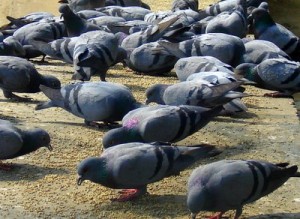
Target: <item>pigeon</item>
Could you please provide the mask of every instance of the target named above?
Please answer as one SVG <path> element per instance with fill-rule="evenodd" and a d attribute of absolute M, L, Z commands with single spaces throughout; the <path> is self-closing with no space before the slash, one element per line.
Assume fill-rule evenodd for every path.
<path fill-rule="evenodd" d="M 0 87 L 3 91 L 4 97 L 20 101 L 25 101 L 29 98 L 23 98 L 13 94 L 13 92 L 24 93 L 33 93 L 40 92 L 39 85 L 45 85 L 52 88 L 60 88 L 60 81 L 56 77 L 49 75 L 45 75 L 39 74 L 33 64 L 26 60 L 22 58 L 9 56 L 0 56 Z"/>
<path fill-rule="evenodd" d="M 221 218 L 224 213 L 229 210 L 236 210 L 234 219 L 238 219 L 242 213 L 242 209 L 244 205 L 255 201 L 269 194 L 281 186 L 291 177 L 300 177 L 300 174 L 296 165 L 288 167 L 289 163 L 283 163 L 275 164 L 264 161 L 254 160 L 221 160 L 196 168 L 192 173 L 188 181 L 187 204 L 193 219 L 195 219 L 197 214 L 201 211 L 210 211 L 221 212 L 213 218 Z"/>
<path fill-rule="evenodd" d="M 151 42 L 153 43 L 147 43 L 140 46 L 136 48 L 130 53 L 128 61 L 125 63 L 129 66 L 128 67 L 137 72 L 141 72 L 145 74 L 156 75 L 161 75 L 168 72 L 172 70 L 177 60 L 177 58 L 169 53 L 165 48 L 161 46 L 156 42 Z"/>
<path fill-rule="evenodd" d="M 134 6 L 123 7 L 119 6 L 106 6 L 108 7 L 97 8 L 97 11 L 104 13 L 111 16 L 115 16 L 124 18 L 126 21 L 139 20 L 144 20 L 145 15 L 151 12 L 150 10 L 145 8 Z"/>
<path fill-rule="evenodd" d="M 63 37 L 66 36 L 65 27 L 65 25 L 61 22 L 35 22 L 26 25 L 22 27 L 15 31 L 13 35 L 17 41 L 18 40 L 21 43 L 26 53 L 26 55 L 21 57 L 29 59 L 40 56 L 41 55 L 46 56 L 43 53 L 36 49 L 35 49 L 33 45 L 31 45 L 32 41 L 40 41 L 47 42 L 47 43 L 52 41 Z M 44 61 L 44 58 L 41 60 Z"/>
<path fill-rule="evenodd" d="M 240 1 L 241 0 L 221 0 L 216 3 L 209 6 L 205 9 L 206 14 L 215 16 L 225 11 L 230 11 L 234 10 L 236 6 Z M 246 0 L 246 7 L 257 7 L 263 2 L 267 0 Z"/>
<path fill-rule="evenodd" d="M 240 38 L 246 37 L 246 36 L 248 32 L 248 24 L 246 10 L 242 5 L 237 5 L 236 9 L 232 11 L 227 12 L 223 12 L 219 14 L 215 17 L 209 21 L 206 27 L 206 33 L 223 33 L 232 35 L 236 36 Z"/>
<path fill-rule="evenodd" d="M 136 20 L 132 21 L 127 21 L 108 23 L 107 26 L 111 32 L 115 34 L 119 32 L 125 33 L 127 35 L 147 29 L 150 24 L 149 22 L 139 20 Z M 119 17 L 114 17 L 117 18 L 121 18 Z M 108 15 L 107 17 L 109 17 Z"/>
<path fill-rule="evenodd" d="M 213 72 L 217 71 L 224 72 L 231 74 L 233 74 L 234 68 L 233 70 L 232 66 L 225 63 L 214 57 L 210 56 L 191 56 L 193 57 L 181 58 L 176 62 L 174 68 L 177 76 L 180 81 L 185 81 L 191 75 L 195 73 L 202 72 Z"/>
<path fill-rule="evenodd" d="M 6 170 L 10 170 L 11 166 L 7 164 L 3 164 L 1 161 L 3 160 L 15 158 L 24 155 L 28 154 L 35 151 L 41 147 L 47 147 L 51 152 L 52 148 L 50 144 L 50 137 L 48 133 L 44 130 L 39 128 L 26 130 L 22 130 L 14 126 L 11 122 L 4 120 L 0 119 L 0 169 Z"/>
<path fill-rule="evenodd" d="M 157 42 L 172 54 L 179 58 L 194 56 L 212 56 L 216 58 L 225 63 L 235 67 L 240 63 L 240 58 L 245 52 L 245 47 L 243 41 L 238 37 L 222 33 L 206 33 L 208 34 L 203 34 L 195 37 L 189 40 L 183 41 L 179 43 L 172 43 L 166 40 L 160 40 Z"/>
<path fill-rule="evenodd" d="M 146 98 L 147 96 L 146 104 L 153 102 L 160 104 L 173 105 L 173 106 L 184 105 L 188 105 L 205 107 L 209 108 L 217 106 L 222 105 L 236 98 L 240 98 L 245 96 L 243 93 L 231 91 L 239 87 L 243 82 L 233 82 L 224 84 L 216 85 L 207 85 L 210 84 L 206 81 L 198 80 L 193 81 L 186 81 L 178 83 L 171 85 L 161 84 L 157 84 L 153 85 L 146 90 Z"/>
<path fill-rule="evenodd" d="M 59 11 L 64 19 L 64 22 L 68 36 L 71 37 L 79 36 L 83 33 L 96 30 L 101 30 L 101 28 L 100 27 L 88 22 L 86 19 L 82 18 L 77 14 L 73 12 L 67 4 L 62 4 L 59 9 Z"/>
<path fill-rule="evenodd" d="M 195 81 L 199 80 L 203 82 L 204 81 L 208 82 L 207 84 L 208 86 L 212 86 L 222 84 L 226 84 L 234 82 L 238 82 L 237 78 L 235 78 L 233 74 L 225 72 L 219 72 L 201 72 L 192 74 L 188 77 L 186 81 Z M 230 116 L 236 114 L 236 113 L 245 112 L 249 109 L 247 107 L 241 100 L 241 98 L 234 98 L 229 102 L 223 105 L 223 109 L 220 113 L 220 115 L 227 116 L 225 115 Z M 244 92 L 246 88 L 242 87 L 237 87 L 237 88 L 232 91 Z M 246 93 L 245 96 L 249 96 Z"/>
<path fill-rule="evenodd" d="M 100 27 L 104 30 L 104 28 L 107 28 L 106 32 L 111 32 L 111 30 L 106 26 L 112 25 L 119 22 L 126 22 L 125 18 L 112 16 L 106 15 L 103 16 L 97 17 L 96 18 L 88 19 L 88 23 L 89 22 Z"/>
<path fill-rule="evenodd" d="M 265 94 L 265 96 L 276 97 L 288 97 L 292 94 L 300 91 L 300 63 L 298 62 L 288 60 L 284 58 L 279 58 L 275 59 L 267 59 L 257 65 L 249 63 L 244 63 L 236 67 L 235 72 L 236 75 L 248 79 L 248 80 L 256 82 L 256 86 L 265 89 L 274 90 L 279 92 L 269 94 Z"/>
<path fill-rule="evenodd" d="M 51 58 L 58 59 L 70 64 L 73 64 L 74 49 L 76 44 L 79 37 L 63 37 L 65 38 L 55 40 L 51 42 L 46 42 L 35 40 L 30 40 L 29 42 L 34 48 L 51 57 Z"/>
<path fill-rule="evenodd" d="M 252 21 L 252 26 L 254 34 L 255 39 L 266 40 L 272 42 L 291 57 L 294 61 L 300 61 L 300 42 L 299 37 L 283 26 L 275 22 L 271 16 L 268 11 L 262 8 L 258 8 L 253 10 L 250 16 Z"/>
<path fill-rule="evenodd" d="M 134 33 L 128 36 L 122 41 L 121 46 L 123 48 L 128 51 L 132 51 L 133 49 L 138 47 L 146 43 L 153 42 L 157 41 L 158 40 L 164 35 L 167 33 L 171 25 L 178 20 L 178 16 L 171 16 L 173 17 L 169 17 L 165 20 L 163 20 L 156 25 L 151 25 L 146 29 L 142 31 Z"/>
<path fill-rule="evenodd" d="M 198 0 L 173 0 L 172 5 L 171 11 L 176 12 L 174 11 L 180 10 L 191 9 L 195 11 L 198 11 L 199 4 Z"/>
<path fill-rule="evenodd" d="M 77 12 L 84 10 L 95 10 L 97 8 L 104 7 L 105 5 L 105 0 L 59 0 L 58 3 L 67 4 L 68 4 L 72 11 Z"/>
<path fill-rule="evenodd" d="M 131 111 L 122 118 L 122 127 L 116 128 L 108 131 L 103 137 L 102 143 L 104 148 L 107 148 L 121 143 L 138 142 L 144 142 L 148 143 L 157 141 L 162 142 L 177 142 L 191 135 L 203 127 L 222 110 L 222 107 L 218 107 L 211 109 L 195 106 L 182 105 L 180 106 L 157 105 L 153 106 L 142 107 Z"/>
<path fill-rule="evenodd" d="M 105 82 L 78 82 L 72 84 L 66 85 L 59 89 L 54 89 L 44 86 L 39 87 L 42 91 L 50 100 L 36 106 L 35 110 L 40 110 L 52 107 L 60 107 L 76 116 L 84 118 L 86 125 L 94 125 L 98 126 L 94 121 L 102 121 L 106 124 L 113 123 L 122 119 L 125 114 L 132 110 L 142 106 L 141 104 L 137 102 L 128 88 L 120 84 Z"/>
<path fill-rule="evenodd" d="M 105 6 L 120 6 L 125 7 L 134 6 L 138 6 L 143 8 L 148 9 L 150 10 L 150 6 L 149 5 L 145 3 L 140 0 L 125 0 L 127 1 L 121 0 L 106 0 L 105 2 Z"/>
<path fill-rule="evenodd" d="M 173 146 L 163 143 L 155 142 L 151 144 L 147 143 L 142 143 L 134 142 L 132 143 L 120 144 L 104 150 L 100 157 L 89 157 L 79 163 L 77 170 L 78 175 L 77 184 L 81 185 L 84 180 L 88 180 L 106 187 L 117 189 L 124 189 L 119 193 L 123 194 L 119 197 L 112 200 L 117 201 L 128 201 L 133 200 L 147 193 L 147 185 L 151 183 L 159 181 L 166 177 L 177 175 L 182 171 L 190 166 L 194 163 L 199 160 L 218 155 L 221 152 L 213 146 L 207 145 L 183 146 Z"/>
<path fill-rule="evenodd" d="M 272 42 L 264 40 L 249 40 L 251 41 L 245 43 L 245 48 L 246 50 L 244 55 L 243 56 L 243 60 L 240 62 L 249 63 L 259 64 L 263 61 L 267 59 L 274 58 L 282 58 L 291 59 L 289 55 L 288 55 Z"/>
<path fill-rule="evenodd" d="M 95 74 L 99 74 L 102 81 L 105 81 L 107 71 L 109 67 L 117 63 L 118 54 L 123 52 L 123 49 L 119 48 L 117 39 L 114 34 L 108 33 L 104 31 L 90 31 L 81 35 L 77 40 L 74 48 L 73 57 L 73 61 L 75 72 L 72 77 L 72 79 L 86 81 L 90 80 L 91 76 Z"/>

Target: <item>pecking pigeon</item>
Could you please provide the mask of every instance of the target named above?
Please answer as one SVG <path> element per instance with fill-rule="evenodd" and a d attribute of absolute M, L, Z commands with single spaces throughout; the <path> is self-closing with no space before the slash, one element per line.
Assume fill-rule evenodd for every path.
<path fill-rule="evenodd" d="M 236 210 L 235 219 L 238 219 L 242 213 L 242 209 L 244 205 L 255 201 L 272 192 L 281 186 L 291 177 L 300 177 L 297 166 L 288 167 L 288 163 L 273 164 L 268 162 L 255 160 L 223 160 L 212 163 L 196 168 L 191 175 L 188 182 L 187 205 L 192 214 L 192 218 L 195 219 L 197 214 L 201 211 L 215 211 L 220 212 L 215 218 L 221 218 L 222 214 L 229 210 Z"/>
<path fill-rule="evenodd" d="M 214 146 L 204 145 L 198 145 L 190 147 L 184 146 L 172 146 L 162 143 L 154 143 L 150 144 L 133 142 L 133 143 L 121 144 L 105 150 L 100 157 L 91 157 L 84 160 L 79 164 L 77 171 L 79 177 L 77 182 L 79 186 L 84 180 L 89 180 L 107 187 L 115 189 L 124 189 L 121 196 L 113 200 L 118 201 L 128 201 L 139 197 L 147 192 L 147 185 L 151 183 L 156 182 L 166 177 L 180 174 L 180 172 L 187 168 L 198 160 L 214 156 L 220 153 Z"/>
<path fill-rule="evenodd" d="M 262 62 L 256 66 L 255 64 L 249 63 L 245 63 L 238 66 L 235 70 L 236 75 L 241 77 L 241 76 L 251 81 L 256 82 L 256 86 L 262 88 L 271 90 L 280 91 L 272 94 L 267 94 L 267 96 L 280 97 L 289 96 L 294 93 L 300 91 L 300 63 L 298 62 L 288 60 L 284 58 L 278 58 L 276 59 L 267 59 Z"/>
<path fill-rule="evenodd" d="M 49 75 L 43 75 L 38 73 L 33 64 L 23 58 L 7 56 L 0 56 L 0 87 L 3 91 L 4 97 L 18 100 L 22 100 L 24 101 L 29 99 L 25 98 L 22 98 L 12 93 L 14 92 L 23 93 L 33 93 L 40 92 L 39 85 L 44 85 L 53 88 L 60 88 L 60 81 L 56 77 Z"/>
<path fill-rule="evenodd" d="M 15 158 L 35 151 L 41 147 L 47 147 L 51 152 L 52 148 L 50 142 L 50 137 L 48 133 L 44 130 L 39 128 L 27 130 L 22 130 L 14 126 L 11 122 L 4 120 L 0 120 L 0 160 L 3 160 Z M 10 166 L 6 164 L 0 162 L 0 169 L 9 170 Z"/>

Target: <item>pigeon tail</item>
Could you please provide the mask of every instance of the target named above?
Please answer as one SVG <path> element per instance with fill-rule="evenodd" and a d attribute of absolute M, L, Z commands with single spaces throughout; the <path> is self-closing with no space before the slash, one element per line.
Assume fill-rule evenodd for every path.
<path fill-rule="evenodd" d="M 63 101 L 64 99 L 60 91 L 60 89 L 55 89 L 42 85 L 39 86 L 39 87 L 42 92 L 50 99 L 52 100 Z"/>
<path fill-rule="evenodd" d="M 41 103 L 37 105 L 36 104 L 35 110 L 40 110 L 49 108 L 54 107 L 55 107 L 55 106 L 52 101 L 46 101 L 48 102 Z"/>

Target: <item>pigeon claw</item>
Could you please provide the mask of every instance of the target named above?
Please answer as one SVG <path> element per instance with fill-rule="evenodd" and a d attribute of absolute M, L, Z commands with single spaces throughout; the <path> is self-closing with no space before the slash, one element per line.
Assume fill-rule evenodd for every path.
<path fill-rule="evenodd" d="M 137 189 L 124 189 L 119 192 L 121 195 L 117 198 L 111 199 L 112 201 L 121 202 L 132 201 L 138 198 L 144 194 L 145 194 L 143 190 Z"/>

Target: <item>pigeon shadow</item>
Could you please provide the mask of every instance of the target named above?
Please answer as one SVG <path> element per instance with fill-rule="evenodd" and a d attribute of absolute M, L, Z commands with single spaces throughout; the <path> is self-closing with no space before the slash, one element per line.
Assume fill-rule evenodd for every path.
<path fill-rule="evenodd" d="M 30 164 L 28 164 L 13 163 L 11 164 L 12 169 L 8 171 L 4 170 L 0 170 L 0 181 L 18 181 L 22 180 L 29 181 L 35 181 L 43 178 L 47 175 L 52 174 L 60 175 L 70 173 L 67 170 L 59 168 L 43 167 Z"/>
<path fill-rule="evenodd" d="M 25 97 L 30 99 L 22 101 L 20 100 L 4 99 L 0 99 L 0 102 L 9 103 L 19 103 L 34 104 L 38 104 L 42 102 L 42 101 L 35 100 L 31 99 L 32 98 L 27 96 Z"/>
<path fill-rule="evenodd" d="M 298 213 L 283 213 L 269 214 L 254 216 L 248 217 L 245 219 L 299 219 L 300 217 L 300 212 Z"/>
<path fill-rule="evenodd" d="M 132 212 L 133 215 L 140 215 L 140 217 L 161 218 L 162 212 L 163 210 L 164 218 L 168 218 L 181 217 L 189 215 L 189 213 L 186 204 L 186 195 L 175 195 L 171 194 L 165 195 L 157 195 L 151 194 L 143 197 L 137 200 L 129 202 L 112 202 L 108 204 L 102 205 L 100 207 L 100 211 L 106 211 L 127 212 Z M 98 210 L 99 210 L 99 206 L 95 206 Z M 171 204 L 165 204 L 169 202 Z"/>
<path fill-rule="evenodd" d="M 15 124 L 16 124 L 23 122 L 19 119 L 15 117 L 6 115 L 0 114 L 0 119 L 7 120 Z"/>
<path fill-rule="evenodd" d="M 87 125 L 83 122 L 83 123 L 72 122 L 58 121 L 46 121 L 43 123 L 56 124 L 68 125 L 73 126 L 82 127 L 95 130 L 103 131 L 107 131 L 111 129 L 121 127 L 121 124 L 115 123 L 117 124 L 106 124 L 99 122 L 95 126 Z"/>

